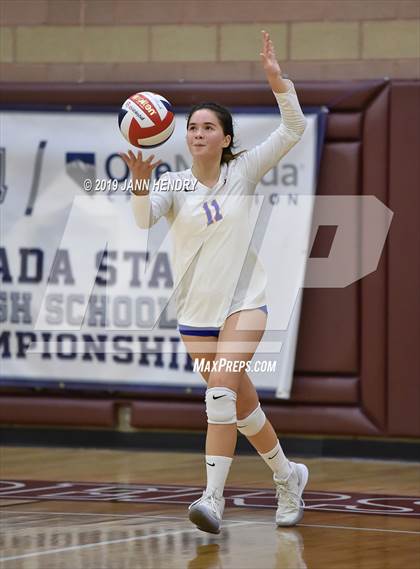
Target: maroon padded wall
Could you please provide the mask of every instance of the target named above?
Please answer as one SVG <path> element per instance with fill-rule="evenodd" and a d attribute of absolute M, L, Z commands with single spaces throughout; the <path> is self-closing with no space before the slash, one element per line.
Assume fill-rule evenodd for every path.
<path fill-rule="evenodd" d="M 296 87 L 302 106 L 326 106 L 329 111 L 327 132 L 317 190 L 318 195 L 374 195 L 395 212 L 389 238 L 376 271 L 354 284 L 343 289 L 306 289 L 304 293 L 292 399 L 288 402 L 267 402 L 265 408 L 278 431 L 289 433 L 420 436 L 420 414 L 418 410 L 420 399 L 420 178 L 419 167 L 420 145 L 420 82 L 375 80 L 371 81 L 297 83 Z M 273 105 L 272 93 L 262 84 L 183 84 L 82 85 L 4 84 L 0 102 L 29 104 L 102 105 L 117 105 L 133 92 L 147 89 L 161 92 L 176 105 L 186 105 L 211 98 L 227 105 Z M 132 401 L 132 426 L 140 428 L 166 428 L 205 429 L 204 403 L 191 397 L 174 401 L 157 393 Z M 14 407 L 19 417 L 19 397 Z"/>
<path fill-rule="evenodd" d="M 388 381 L 385 395 L 388 405 L 387 430 L 390 435 L 420 435 L 420 81 L 400 81 L 393 83 L 391 92 L 390 125 L 391 150 L 389 164 L 389 207 L 395 212 L 389 238 L 388 306 Z"/>

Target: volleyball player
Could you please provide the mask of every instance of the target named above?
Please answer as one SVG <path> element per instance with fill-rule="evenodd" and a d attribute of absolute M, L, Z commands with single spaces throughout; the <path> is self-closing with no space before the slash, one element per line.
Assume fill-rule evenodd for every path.
<path fill-rule="evenodd" d="M 145 188 L 133 191 L 131 203 L 138 227 L 149 228 L 164 214 L 171 227 L 173 242 L 173 265 L 175 280 L 177 318 L 182 339 L 191 357 L 219 363 L 223 357 L 233 364 L 229 371 L 220 367 L 213 371 L 201 374 L 207 383 L 205 401 L 208 425 L 205 457 L 207 476 L 207 486 L 202 496 L 188 507 L 190 520 L 202 531 L 219 534 L 224 508 L 223 491 L 233 458 L 238 430 L 246 436 L 272 471 L 277 493 L 276 522 L 278 526 L 294 526 L 303 516 L 302 494 L 308 479 L 307 466 L 288 461 L 271 424 L 260 406 L 257 393 L 249 376 L 233 362 L 250 362 L 264 333 L 267 319 L 267 309 L 265 297 L 266 275 L 255 251 L 250 247 L 249 198 L 259 181 L 301 139 L 306 123 L 292 82 L 283 77 L 269 34 L 263 30 L 261 61 L 267 80 L 281 111 L 278 128 L 263 142 L 251 150 L 233 154 L 234 135 L 231 116 L 228 110 L 214 103 L 203 103 L 192 108 L 187 121 L 187 144 L 192 156 L 192 167 L 182 172 L 168 172 L 162 177 L 167 181 L 182 179 L 191 185 L 193 192 L 149 191 Z M 141 152 L 136 155 L 131 151 L 121 155 L 130 169 L 134 184 L 148 179 L 159 162 L 153 162 L 154 155 L 144 161 Z"/>

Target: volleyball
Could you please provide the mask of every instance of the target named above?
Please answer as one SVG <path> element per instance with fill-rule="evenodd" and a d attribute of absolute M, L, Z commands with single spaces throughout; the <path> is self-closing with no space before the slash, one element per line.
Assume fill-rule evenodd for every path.
<path fill-rule="evenodd" d="M 119 113 L 118 121 L 120 130 L 126 140 L 131 144 L 139 148 L 152 148 L 160 145 L 167 141 L 174 131 L 175 125 L 175 119 L 172 107 L 168 100 L 159 94 L 145 91 L 133 94 L 124 103 Z"/>

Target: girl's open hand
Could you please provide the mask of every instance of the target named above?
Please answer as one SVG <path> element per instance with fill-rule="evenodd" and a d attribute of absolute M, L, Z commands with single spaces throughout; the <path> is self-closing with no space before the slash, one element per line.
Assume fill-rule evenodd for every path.
<path fill-rule="evenodd" d="M 277 60 L 272 40 L 270 38 L 269 33 L 262 29 L 262 42 L 263 40 L 262 52 L 260 53 L 261 59 L 262 64 L 268 79 L 275 77 L 281 76 L 282 72 L 279 64 Z"/>
<path fill-rule="evenodd" d="M 149 156 L 146 160 L 143 160 L 142 153 L 139 149 L 137 156 L 133 153 L 130 149 L 127 154 L 123 153 L 119 154 L 126 164 L 130 170 L 132 175 L 133 179 L 142 180 L 149 180 L 152 172 L 155 167 L 156 167 L 163 162 L 160 160 L 153 162 L 154 156 L 153 154 Z"/>

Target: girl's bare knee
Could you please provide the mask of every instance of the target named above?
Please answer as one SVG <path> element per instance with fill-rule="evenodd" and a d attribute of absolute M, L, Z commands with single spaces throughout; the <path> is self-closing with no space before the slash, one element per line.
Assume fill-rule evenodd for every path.
<path fill-rule="evenodd" d="M 255 400 L 249 401 L 241 401 L 239 395 L 238 394 L 237 405 L 237 416 L 238 420 L 242 420 L 246 418 L 257 408 L 259 403 L 258 398 L 255 402 Z"/>
<path fill-rule="evenodd" d="M 246 372 L 245 371 L 241 378 L 237 396 L 237 415 L 238 419 L 243 419 L 247 417 L 258 407 L 259 401 L 258 395 L 254 386 Z"/>

